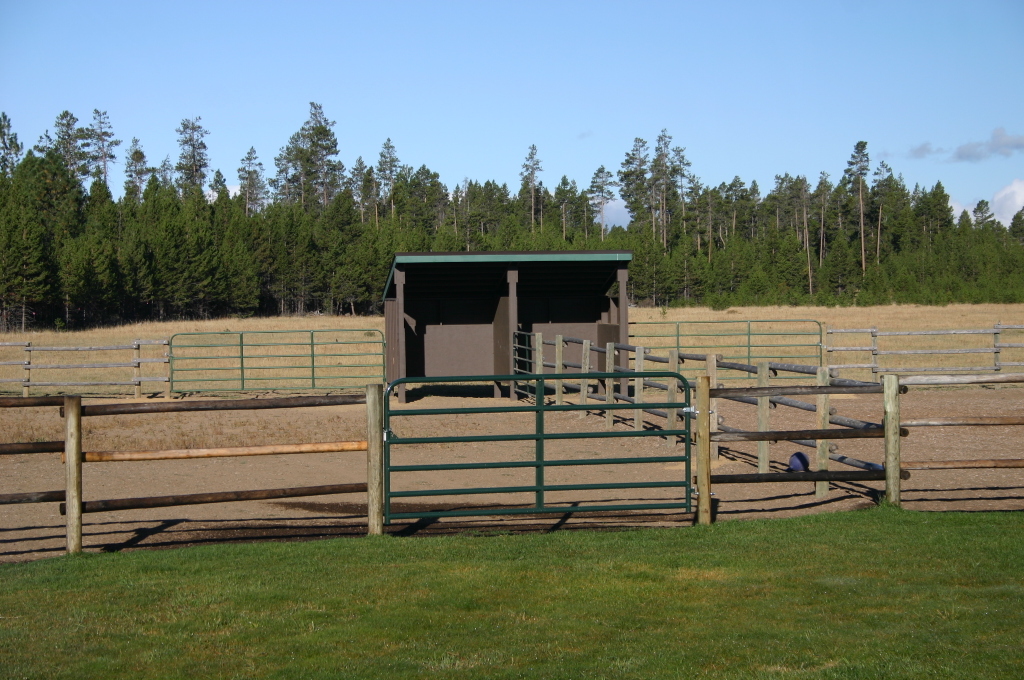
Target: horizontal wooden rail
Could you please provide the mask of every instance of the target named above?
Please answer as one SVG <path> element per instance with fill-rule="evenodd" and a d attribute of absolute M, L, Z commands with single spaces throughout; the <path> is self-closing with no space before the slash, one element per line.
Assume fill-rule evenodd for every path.
<path fill-rule="evenodd" d="M 811 386 L 805 385 L 735 388 L 714 388 L 710 390 L 710 398 L 749 397 L 796 395 L 847 394 L 883 394 L 882 384 L 860 384 L 860 385 L 838 386 Z"/>
<path fill-rule="evenodd" d="M 65 500 L 65 490 L 59 490 L 57 491 L 31 492 L 26 493 L 0 494 L 0 505 L 30 503 L 55 502 Z"/>
<path fill-rule="evenodd" d="M 33 442 L 0 444 L 0 455 L 13 455 L 43 453 L 59 453 L 65 450 L 65 441 L 50 441 L 48 442 Z"/>
<path fill-rule="evenodd" d="M 960 385 L 968 384 L 1024 383 L 1024 373 L 1015 373 L 1013 374 L 937 375 L 899 377 L 899 383 L 902 386 Z"/>
<path fill-rule="evenodd" d="M 819 440 L 874 438 L 885 438 L 885 433 L 883 429 L 826 429 L 749 432 L 717 432 L 711 434 L 711 441 L 724 442 L 751 441 L 780 441 L 804 439 Z M 909 431 L 901 428 L 900 436 L 909 436 Z"/>
<path fill-rule="evenodd" d="M 720 484 L 798 482 L 812 482 L 885 481 L 885 469 L 878 471 L 830 471 L 808 472 L 728 474 L 711 475 L 711 484 L 716 485 Z M 901 479 L 910 479 L 909 472 L 902 470 L 900 475 Z"/>
<path fill-rule="evenodd" d="M 311 407 L 338 405 L 365 404 L 365 395 L 325 395 L 315 396 L 262 399 L 206 400 L 148 403 L 135 403 L 88 405 L 82 407 L 82 416 L 120 415 L 125 414 L 237 410 L 250 410 Z"/>
<path fill-rule="evenodd" d="M 911 461 L 901 462 L 901 470 L 928 470 L 961 469 L 1009 468 L 1024 468 L 1024 459 L 980 459 L 976 460 L 946 461 Z"/>
<path fill-rule="evenodd" d="M 367 441 L 342 441 L 334 442 L 303 444 L 230 447 L 195 449 L 124 451 L 90 451 L 83 454 L 85 462 L 112 462 L 229 457 L 292 454 L 321 453 L 367 451 Z"/>
<path fill-rule="evenodd" d="M 0 398 L 0 408 L 36 407 L 47 406 L 64 406 L 64 396 L 49 396 L 47 397 L 4 397 Z"/>
<path fill-rule="evenodd" d="M 955 426 L 1001 426 L 1024 425 L 1024 416 L 1005 416 L 1001 417 L 959 417 L 937 418 L 926 418 L 901 421 L 901 427 Z"/>
<path fill-rule="evenodd" d="M 90 501 L 82 502 L 82 513 L 150 508 L 255 500 L 261 500 L 367 492 L 367 483 L 344 484 L 245 491 L 219 492 L 195 494 Z M 61 502 L 60 513 L 66 514 L 66 506 Z"/>

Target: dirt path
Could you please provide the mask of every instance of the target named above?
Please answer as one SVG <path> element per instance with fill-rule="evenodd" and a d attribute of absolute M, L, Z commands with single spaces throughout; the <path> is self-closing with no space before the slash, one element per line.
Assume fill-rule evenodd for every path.
<path fill-rule="evenodd" d="M 86 514 L 83 541 L 87 552 L 172 547 L 199 543 L 262 540 L 304 540 L 333 536 L 358 536 L 365 533 L 365 494 L 269 502 L 243 502 Z M 151 449 L 347 440 L 365 438 L 364 406 L 272 411 L 118 416 L 85 419 L 83 438 L 85 450 Z M 365 481 L 366 463 L 363 452 L 128 463 L 85 464 L 83 487 L 86 500 L 356 482 Z M 904 485 L 904 507 L 915 510 L 967 511 L 1024 509 L 1024 470 L 915 471 Z M 883 482 L 834 484 L 828 498 L 816 499 L 810 483 L 716 486 L 719 520 L 777 517 L 871 506 L 879 499 Z M 669 510 L 642 514 L 621 512 L 582 516 L 569 513 L 526 519 L 479 518 L 458 520 L 396 522 L 390 529 L 393 533 L 430 535 L 458 531 L 531 531 L 688 525 L 688 518 Z M 1024 431 L 1010 427 L 988 428 L 918 428 L 904 441 L 903 460 L 1024 457 Z M 63 554 L 65 525 L 55 503 L 0 506 L 0 561 L 22 561 Z M 903 418 L 945 415 L 1014 415 L 1024 409 L 1024 388 L 972 389 L 914 390 L 902 400 Z M 394 432 L 405 436 L 529 431 L 533 415 L 418 416 L 413 423 L 395 422 Z M 64 488 L 59 453 L 1 457 L 0 494 Z M 468 445 L 436 445 L 396 449 L 396 462 L 532 459 L 533 451 L 530 441 Z M 671 480 L 684 479 L 685 471 L 679 463 L 652 463 L 644 465 L 549 469 L 548 483 Z M 566 440 L 548 443 L 548 457 L 669 456 L 673 450 L 660 436 L 642 439 Z M 394 478 L 394 489 L 530 484 L 532 468 L 446 473 L 408 473 Z M 62 424 L 55 408 L 0 411 L 3 442 L 61 440 Z M 564 492 L 550 495 L 553 502 L 674 498 L 679 492 L 658 489 L 621 492 Z M 756 444 L 730 445 L 715 464 L 715 473 L 751 472 L 756 467 Z M 880 394 L 832 399 L 840 414 L 877 422 L 881 420 Z M 770 415 L 773 429 L 814 428 L 813 414 L 780 407 Z M 553 414 L 550 431 L 600 430 L 603 422 L 596 414 L 581 420 L 576 414 Z M 841 454 L 882 463 L 881 440 L 840 441 Z M 726 401 L 718 409 L 730 426 L 754 429 L 755 409 Z M 409 407 L 477 406 L 494 402 L 471 396 L 424 396 Z M 526 502 L 523 494 L 512 496 L 451 497 L 442 500 L 449 505 Z M 771 446 L 772 470 L 783 470 L 790 455 L 802 447 L 781 442 Z M 422 499 L 405 506 L 414 509 L 426 507 L 438 499 Z M 850 469 L 835 463 L 832 469 Z"/>

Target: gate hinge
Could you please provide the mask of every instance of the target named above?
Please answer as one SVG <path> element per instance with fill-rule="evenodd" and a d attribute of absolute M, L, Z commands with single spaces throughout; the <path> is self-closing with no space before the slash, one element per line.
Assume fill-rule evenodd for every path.
<path fill-rule="evenodd" d="M 685 413 L 693 415 L 697 415 L 700 413 L 694 406 L 684 407 L 679 410 Z M 709 414 L 713 414 L 717 411 L 713 410 L 709 410 Z"/>

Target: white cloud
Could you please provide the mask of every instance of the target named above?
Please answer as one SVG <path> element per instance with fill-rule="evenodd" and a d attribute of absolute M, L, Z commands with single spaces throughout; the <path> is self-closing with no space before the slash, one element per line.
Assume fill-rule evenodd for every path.
<path fill-rule="evenodd" d="M 968 206 L 964 205 L 957 201 L 951 198 L 949 203 L 953 211 L 954 219 L 958 219 L 963 211 L 966 209 L 969 213 L 973 210 L 974 205 Z"/>
<path fill-rule="evenodd" d="M 994 155 L 1009 157 L 1018 152 L 1024 152 L 1024 135 L 1013 135 L 1007 134 L 1005 128 L 998 128 L 993 131 L 989 140 L 985 142 L 969 142 L 958 147 L 953 153 L 952 160 L 957 161 L 977 162 L 988 158 Z"/>
<path fill-rule="evenodd" d="M 1014 179 L 1010 184 L 1004 187 L 995 193 L 992 202 L 992 208 L 995 215 L 1004 225 L 1008 226 L 1014 214 L 1024 206 L 1024 180 L 1020 179 Z"/>
<path fill-rule="evenodd" d="M 615 199 L 605 206 L 605 218 L 606 224 L 609 229 L 613 226 L 618 226 L 627 227 L 630 221 L 630 216 L 623 201 L 619 199 Z"/>

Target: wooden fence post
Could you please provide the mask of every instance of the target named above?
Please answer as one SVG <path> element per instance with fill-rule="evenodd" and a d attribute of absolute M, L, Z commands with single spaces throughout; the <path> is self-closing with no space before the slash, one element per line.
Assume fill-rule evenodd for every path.
<path fill-rule="evenodd" d="M 828 394 L 822 394 L 817 396 L 817 429 L 829 429 L 830 400 Z M 829 467 L 829 441 L 824 439 L 817 439 L 815 471 L 827 471 Z M 818 386 L 828 386 L 830 382 L 829 368 L 820 366 L 817 371 L 816 382 Z M 815 495 L 819 498 L 827 497 L 829 493 L 829 481 L 817 481 L 815 485 Z"/>
<path fill-rule="evenodd" d="M 81 429 L 81 396 L 64 396 L 65 433 L 65 465 L 66 489 L 65 494 L 67 537 L 67 554 L 73 554 L 82 552 L 82 452 Z"/>
<path fill-rule="evenodd" d="M 634 371 L 638 374 L 634 381 L 634 401 L 638 406 L 643 400 L 644 392 L 643 377 L 639 374 L 643 372 L 645 368 L 644 347 L 637 346 L 635 352 Z M 638 431 L 643 430 L 643 409 L 638 407 L 634 411 L 634 429 Z"/>
<path fill-rule="evenodd" d="M 555 335 L 555 373 L 559 374 L 563 373 L 564 367 L 564 343 L 562 334 Z M 560 406 L 563 402 L 563 380 L 555 380 L 555 403 Z"/>
<path fill-rule="evenodd" d="M 769 414 L 770 404 L 769 397 L 757 397 L 757 427 L 759 432 L 769 431 Z M 757 450 L 758 454 L 758 473 L 769 473 L 769 441 L 758 442 Z M 769 387 L 769 370 L 767 362 L 758 362 L 757 367 L 757 387 Z"/>
<path fill-rule="evenodd" d="M 383 416 L 383 384 L 370 384 L 365 387 L 367 414 L 367 496 L 368 518 L 368 535 L 383 535 L 384 513 Z"/>
<path fill-rule="evenodd" d="M 606 343 L 605 368 L 605 373 L 614 373 L 615 369 L 614 342 Z M 615 381 L 611 379 L 605 379 L 605 391 L 606 405 L 611 405 L 615 403 Z M 614 411 L 610 409 L 606 409 L 606 429 L 611 430 L 614 425 Z"/>
<path fill-rule="evenodd" d="M 585 339 L 582 344 L 581 367 L 581 373 L 586 374 L 591 372 L 591 340 Z M 586 379 L 581 379 L 580 384 L 580 392 L 579 403 L 586 406 L 589 387 L 589 381 Z M 582 419 L 586 417 L 588 411 L 580 410 L 578 417 Z"/>
<path fill-rule="evenodd" d="M 705 359 L 706 365 L 706 372 L 709 377 L 711 388 L 718 387 L 717 374 L 717 362 L 718 358 L 717 354 L 708 354 Z M 713 414 L 710 421 L 710 431 L 713 433 L 718 431 L 717 405 L 718 399 L 711 399 L 709 407 Z M 711 459 L 717 461 L 719 457 L 719 444 L 716 442 L 711 442 Z"/>
<path fill-rule="evenodd" d="M 698 499 L 697 523 L 701 525 L 711 525 L 710 463 L 710 380 L 708 376 L 698 376 L 697 381 L 696 418 L 697 425 L 696 432 L 696 468 Z"/>
<path fill-rule="evenodd" d="M 883 386 L 884 412 L 883 421 L 885 433 L 885 462 L 886 484 L 886 500 L 897 507 L 901 505 L 901 483 L 900 474 L 901 470 L 900 431 L 899 376 L 894 374 L 885 374 L 883 378 Z"/>

